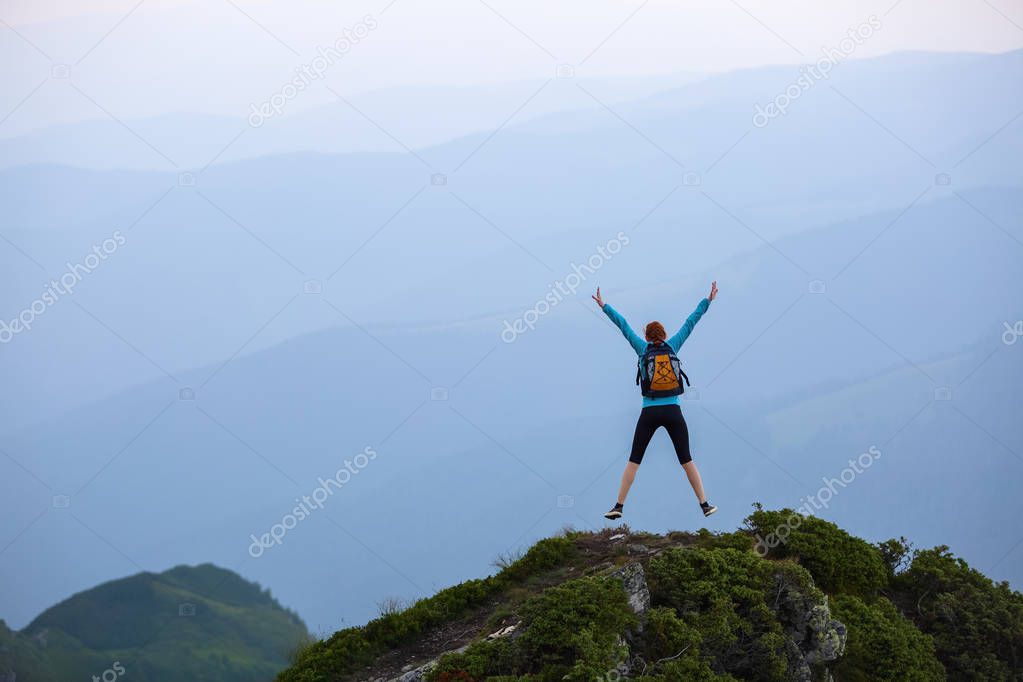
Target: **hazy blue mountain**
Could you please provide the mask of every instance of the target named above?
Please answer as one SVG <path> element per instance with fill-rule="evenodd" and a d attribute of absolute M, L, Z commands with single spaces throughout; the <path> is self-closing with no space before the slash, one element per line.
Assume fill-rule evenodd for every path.
<path fill-rule="evenodd" d="M 301 152 L 334 153 L 402 151 L 401 144 L 415 149 L 441 144 L 454 138 L 495 129 L 529 100 L 530 105 L 514 123 L 559 111 L 593 109 L 600 106 L 577 89 L 575 79 L 546 83 L 540 80 L 467 87 L 398 87 L 347 95 L 342 102 L 320 82 L 312 85 L 333 103 L 308 106 L 301 101 L 289 102 L 278 116 L 263 117 L 252 112 L 267 100 L 254 101 L 235 116 L 186 113 L 175 113 L 137 120 L 116 121 L 106 117 L 52 126 L 15 137 L 0 138 L 0 169 L 35 164 L 56 164 L 95 169 L 172 170 L 169 159 L 183 169 L 199 170 L 212 162 L 235 161 L 267 155 Z M 699 75 L 685 73 L 655 77 L 579 79 L 580 84 L 599 91 L 608 103 L 619 103 L 699 80 Z M 544 95 L 531 99 L 542 87 Z"/>
<path fill-rule="evenodd" d="M 291 306 L 267 325 L 310 278 L 320 280 L 345 313 L 362 324 L 448 323 L 531 306 L 546 290 L 620 230 L 633 228 L 650 240 L 671 239 L 672 248 L 649 248 L 657 263 L 630 255 L 606 266 L 606 277 L 639 285 L 693 273 L 786 234 L 874 213 L 890 222 L 909 207 L 983 186 L 1018 187 L 1019 125 L 1005 125 L 1023 106 L 1021 91 L 992 85 L 1020 78 L 1022 51 L 997 56 L 908 54 L 840 64 L 832 78 L 793 103 L 790 113 L 759 130 L 751 125 L 752 105 L 780 92 L 794 71 L 781 67 L 728 74 L 616 108 L 629 126 L 602 108 L 515 126 L 418 151 L 423 162 L 406 153 L 333 155 L 297 154 L 216 165 L 193 178 L 163 172 L 97 171 L 35 165 L 1 172 L 0 199 L 12 221 L 0 256 L 6 275 L 2 304 L 8 321 L 39 296 L 48 281 L 118 229 L 125 231 L 126 247 L 79 286 L 73 303 L 62 301 L 38 320 L 29 344 L 18 340 L 4 348 L 3 362 L 15 372 L 43 365 L 54 370 L 36 378 L 5 414 L 16 424 L 162 376 L 223 360 L 337 322 L 337 312 L 303 314 Z M 834 276 L 817 262 L 833 253 L 851 258 L 886 226 L 878 222 L 865 239 L 851 236 L 848 250 L 823 249 L 801 260 L 799 279 Z M 987 234 L 1012 222 L 983 205 L 956 205 Z M 913 138 L 923 116 L 937 117 L 941 135 Z M 700 185 L 683 185 L 686 172 L 698 172 Z M 447 173 L 446 185 L 431 185 L 433 172 Z M 411 296 L 409 282 L 434 296 Z M 948 101 L 950 88 L 970 95 Z M 833 84 L 855 102 L 856 107 L 830 88 Z M 44 272 L 10 244 L 42 264 Z M 936 182 L 947 170 L 951 185 Z"/>

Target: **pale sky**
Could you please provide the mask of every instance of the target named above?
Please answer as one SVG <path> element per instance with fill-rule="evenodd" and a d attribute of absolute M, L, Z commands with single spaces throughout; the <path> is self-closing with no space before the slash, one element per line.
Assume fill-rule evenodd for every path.
<path fill-rule="evenodd" d="M 369 15 L 377 25 L 328 75 L 332 89 L 349 93 L 403 85 L 464 85 L 552 77 L 558 64 L 572 64 L 579 76 L 642 75 L 687 72 L 713 72 L 771 64 L 802 64 L 818 58 L 822 47 L 838 45 L 847 32 L 875 16 L 882 27 L 850 57 L 856 59 L 905 50 L 1004 52 L 1023 47 L 1023 4 L 1016 0 L 889 0 L 846 2 L 750 0 L 360 0 L 332 3 L 297 0 L 83 0 L 71 1 L 3 0 L 0 4 L 0 55 L 3 65 L 0 93 L 0 117 L 10 114 L 29 93 L 32 98 L 4 123 L 3 136 L 58 121 L 100 117 L 99 105 L 120 117 L 135 118 L 182 110 L 243 117 L 250 102 L 262 100 L 312 59 L 318 46 L 328 45 Z M 72 82 L 96 101 L 68 95 L 65 81 L 49 80 L 55 63 L 71 65 Z M 302 97 L 303 108 L 330 100 L 329 92 Z"/>

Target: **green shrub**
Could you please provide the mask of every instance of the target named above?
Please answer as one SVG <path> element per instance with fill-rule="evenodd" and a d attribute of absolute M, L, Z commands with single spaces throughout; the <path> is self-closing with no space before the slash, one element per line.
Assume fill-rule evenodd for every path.
<path fill-rule="evenodd" d="M 933 636 L 938 658 L 945 666 L 951 678 L 978 680 L 1023 680 L 1023 595 L 1010 589 L 1007 583 L 995 583 L 941 546 L 931 550 L 917 552 L 909 568 L 897 577 L 893 584 L 895 598 L 922 631 Z"/>
<path fill-rule="evenodd" d="M 744 551 L 750 551 L 753 547 L 753 540 L 748 532 L 738 531 L 727 533 L 714 533 L 703 527 L 697 534 L 696 539 L 696 543 L 699 547 L 710 548 L 729 548 Z"/>
<path fill-rule="evenodd" d="M 793 557 L 811 573 L 816 584 L 828 594 L 853 594 L 870 602 L 890 581 L 890 572 L 881 551 L 876 547 L 847 533 L 834 524 L 812 516 L 804 516 L 789 509 L 774 511 L 758 509 L 745 520 L 747 525 L 755 535 L 757 551 L 762 555 L 774 559 Z"/>
<path fill-rule="evenodd" d="M 629 652 L 627 646 L 619 643 L 617 634 L 609 638 L 599 628 L 590 627 L 585 628 L 572 638 L 573 650 L 572 654 L 574 663 L 565 675 L 555 678 L 569 682 L 590 682 L 594 680 L 619 679 L 612 674 L 617 670 L 619 663 L 627 658 Z M 555 671 L 562 665 L 560 661 L 555 664 Z"/>
<path fill-rule="evenodd" d="M 904 570 L 908 561 L 911 557 L 912 546 L 904 536 L 898 539 L 891 539 L 877 544 L 877 546 L 881 554 L 883 562 L 888 570 L 890 578 L 893 578 L 903 570 Z"/>
<path fill-rule="evenodd" d="M 636 622 L 619 579 L 588 577 L 574 580 L 548 590 L 525 604 L 521 611 L 524 630 L 518 641 L 523 653 L 533 660 L 541 662 L 552 661 L 557 662 L 572 661 L 575 653 L 581 650 L 581 643 L 594 643 L 609 655 L 618 636 Z"/>
<path fill-rule="evenodd" d="M 281 682 L 316 682 L 341 676 L 369 663 L 388 648 L 397 646 L 417 636 L 427 629 L 454 619 L 470 608 L 481 604 L 496 590 L 493 578 L 483 580 L 472 580 L 444 590 L 429 599 L 420 600 L 404 611 L 389 613 L 362 626 L 339 631 L 325 641 L 314 643 L 300 652 L 294 665 L 280 674 L 277 679 Z"/>
<path fill-rule="evenodd" d="M 369 664 L 383 652 L 412 640 L 430 629 L 459 618 L 470 610 L 479 607 L 502 591 L 537 574 L 566 564 L 576 557 L 577 550 L 573 541 L 565 536 L 538 541 L 523 557 L 512 563 L 495 576 L 479 580 L 471 580 L 441 591 L 432 597 L 418 601 L 402 611 L 388 613 L 360 627 L 341 630 L 328 639 L 308 646 L 300 652 L 294 665 L 278 675 L 277 682 L 316 682 L 341 677 Z"/>
<path fill-rule="evenodd" d="M 463 653 L 443 657 L 428 679 L 439 680 L 442 674 L 463 671 L 478 679 L 484 679 L 490 676 L 532 673 L 540 680 L 588 682 L 606 674 L 624 658 L 626 651 L 618 639 L 636 622 L 619 579 L 586 576 L 549 589 L 526 602 L 520 610 L 521 633 L 518 637 L 476 643 Z"/>
<path fill-rule="evenodd" d="M 920 632 L 909 620 L 902 616 L 888 599 L 882 597 L 869 605 L 853 595 L 840 595 L 832 600 L 832 612 L 847 628 L 848 636 L 845 653 L 834 667 L 835 677 L 846 682 L 925 682 L 945 679 L 944 669 L 935 654 L 934 642 L 931 637 Z"/>
<path fill-rule="evenodd" d="M 542 540 L 533 545 L 525 555 L 502 570 L 496 577 L 501 583 L 522 581 L 529 577 L 568 563 L 577 556 L 577 548 L 574 542 L 568 537 L 554 537 Z"/>
<path fill-rule="evenodd" d="M 499 640 L 478 642 L 472 645 L 465 651 L 459 654 L 443 655 L 436 668 L 429 673 L 427 680 L 440 682 L 446 678 L 451 679 L 458 674 L 467 674 L 474 679 L 481 679 L 513 672 L 520 667 L 520 655 L 509 639 L 505 638 Z"/>
<path fill-rule="evenodd" d="M 675 661 L 665 662 L 656 667 L 661 672 L 646 674 L 633 678 L 634 682 L 678 682 L 683 680 L 687 682 L 737 682 L 737 678 L 725 673 L 715 673 L 705 662 L 686 658 Z"/>
<path fill-rule="evenodd" d="M 702 655 L 700 646 L 703 638 L 699 629 L 679 618 L 673 609 L 664 607 L 656 607 L 649 610 L 644 636 L 646 646 L 644 658 L 650 669 L 649 673 L 637 678 L 649 682 L 657 680 L 674 680 L 683 679 L 698 681 L 723 679 L 715 674 L 710 665 L 711 661 Z M 666 661 L 658 665 L 657 661 Z M 724 679 L 732 679 L 729 675 Z"/>
<path fill-rule="evenodd" d="M 666 620 L 658 623 L 655 633 L 667 643 L 674 637 L 679 644 L 699 636 L 699 648 L 714 670 L 725 671 L 750 679 L 767 680 L 784 680 L 789 672 L 782 627 L 771 607 L 777 575 L 782 574 L 805 592 L 818 596 L 806 571 L 794 565 L 781 566 L 762 560 L 752 552 L 733 549 L 694 549 L 671 549 L 649 561 L 648 580 L 654 605 L 672 607 L 691 633 Z"/>
<path fill-rule="evenodd" d="M 418 601 L 404 611 L 388 613 L 368 623 L 364 629 L 365 636 L 369 641 L 381 644 L 386 647 L 394 647 L 417 636 L 429 627 L 444 623 L 460 615 L 470 608 L 482 604 L 494 590 L 493 580 L 472 580 L 442 591 L 431 598 Z"/>

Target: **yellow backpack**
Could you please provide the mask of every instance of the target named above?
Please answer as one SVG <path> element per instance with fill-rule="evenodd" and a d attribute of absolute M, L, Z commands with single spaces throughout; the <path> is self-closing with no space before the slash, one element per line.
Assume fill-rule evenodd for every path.
<path fill-rule="evenodd" d="M 639 359 L 636 382 L 641 388 L 642 396 L 653 398 L 676 396 L 684 393 L 685 385 L 689 385 L 689 380 L 681 367 L 681 363 L 672 349 L 667 343 L 662 342 L 658 344 L 649 344 L 643 354 Z"/>

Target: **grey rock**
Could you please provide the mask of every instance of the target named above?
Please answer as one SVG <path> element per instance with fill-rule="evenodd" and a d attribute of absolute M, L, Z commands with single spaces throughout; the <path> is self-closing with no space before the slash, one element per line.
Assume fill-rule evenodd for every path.
<path fill-rule="evenodd" d="M 829 618 L 823 628 L 816 633 L 814 640 L 815 648 L 806 654 L 807 661 L 812 664 L 837 660 L 844 653 L 847 640 L 847 630 L 844 624 L 834 619 Z"/>
<path fill-rule="evenodd" d="M 790 662 L 790 679 L 794 682 L 813 682 L 813 672 L 803 653 L 792 639 L 786 639 L 786 654 Z"/>
<path fill-rule="evenodd" d="M 780 573 L 775 576 L 776 595 L 774 607 L 783 626 L 787 640 L 787 652 L 793 672 L 793 678 L 799 682 L 812 682 L 812 666 L 835 661 L 844 653 L 847 640 L 847 629 L 842 623 L 832 618 L 826 596 L 814 593 L 797 584 L 786 574 Z"/>
<path fill-rule="evenodd" d="M 469 645 L 465 645 L 456 649 L 446 652 L 422 665 L 389 680 L 387 682 L 423 682 L 444 655 L 462 653 L 467 649 Z"/>
<path fill-rule="evenodd" d="M 425 666 L 413 670 L 404 674 L 400 677 L 393 680 L 390 682 L 417 682 L 421 682 L 430 671 L 436 664 L 435 660 Z"/>
<path fill-rule="evenodd" d="M 514 636 L 521 622 L 507 626 L 487 635 L 486 640 L 491 641 L 511 636 Z"/>
<path fill-rule="evenodd" d="M 645 579 L 645 572 L 642 565 L 638 562 L 631 562 L 610 573 L 610 577 L 621 578 L 631 609 L 639 618 L 639 631 L 641 632 L 645 625 L 647 613 L 651 605 L 651 599 L 650 592 Z"/>

